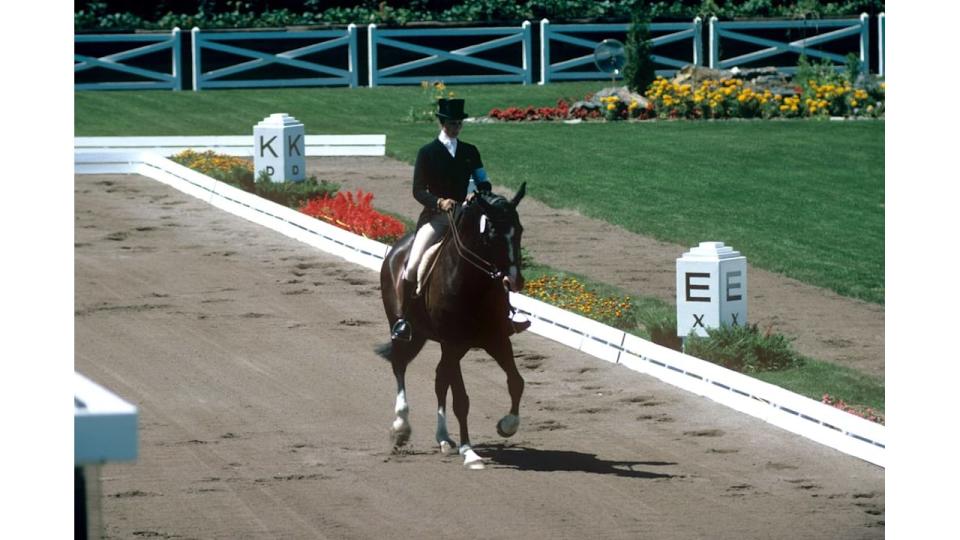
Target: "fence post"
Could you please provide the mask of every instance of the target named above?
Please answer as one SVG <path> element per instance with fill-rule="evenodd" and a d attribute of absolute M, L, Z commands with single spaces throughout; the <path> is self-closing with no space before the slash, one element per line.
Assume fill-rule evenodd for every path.
<path fill-rule="evenodd" d="M 698 15 L 693 21 L 694 36 L 693 41 L 693 64 L 697 66 L 702 65 L 702 20 Z"/>
<path fill-rule="evenodd" d="M 180 31 L 180 27 L 174 27 L 172 31 L 172 73 L 174 80 L 173 91 L 180 91 L 182 84 L 181 48 Z"/>
<path fill-rule="evenodd" d="M 710 42 L 709 53 L 709 68 L 713 69 L 717 69 L 718 64 L 719 46 L 719 36 L 717 30 L 717 26 L 718 18 L 715 16 L 711 16 L 709 23 Z"/>
<path fill-rule="evenodd" d="M 350 23 L 347 28 L 349 38 L 348 47 L 348 68 L 350 73 L 349 78 L 349 87 L 354 88 L 359 86 L 359 66 L 358 57 L 357 34 L 357 29 L 356 24 Z"/>
<path fill-rule="evenodd" d="M 191 29 L 192 66 L 192 87 L 193 91 L 200 91 L 199 80 L 201 70 L 200 49 L 198 43 L 200 29 L 196 26 Z"/>
<path fill-rule="evenodd" d="M 529 85 L 533 83 L 532 60 L 532 35 L 531 24 L 529 20 L 525 20 L 522 25 L 523 43 L 523 51 L 522 56 L 524 75 L 524 85 Z"/>
<path fill-rule="evenodd" d="M 878 16 L 878 72 L 879 76 L 884 77 L 885 75 L 885 12 L 881 12 Z"/>
<path fill-rule="evenodd" d="M 375 33 L 377 27 L 375 23 L 368 24 L 368 81 L 369 79 L 368 87 L 373 88 L 377 85 L 376 69 L 377 61 L 377 57 Z"/>
<path fill-rule="evenodd" d="M 860 17 L 860 22 L 861 26 L 860 31 L 860 52 L 861 70 L 869 74 L 869 15 L 866 13 L 862 13 Z"/>
<path fill-rule="evenodd" d="M 549 20 L 545 18 L 540 21 L 540 39 L 541 61 L 540 65 L 541 69 L 539 85 L 547 84 L 549 81 L 550 55 Z"/>

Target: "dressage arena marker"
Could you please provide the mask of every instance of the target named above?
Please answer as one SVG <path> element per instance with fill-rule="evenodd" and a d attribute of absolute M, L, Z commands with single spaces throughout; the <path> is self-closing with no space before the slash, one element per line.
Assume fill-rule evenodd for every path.
<path fill-rule="evenodd" d="M 886 462 L 886 430 L 884 426 L 745 375 L 650 342 L 619 330 L 517 293 L 511 293 L 511 303 L 532 322 L 530 331 L 605 361 L 621 365 L 709 399 L 850 455 L 883 467 Z M 351 233 L 291 209 L 261 198 L 177 164 L 151 151 L 130 151 L 130 138 L 110 141 L 100 137 L 100 151 L 92 151 L 89 146 L 75 152 L 75 174 L 139 174 L 159 181 L 217 207 L 374 271 L 378 271 L 389 246 Z"/>

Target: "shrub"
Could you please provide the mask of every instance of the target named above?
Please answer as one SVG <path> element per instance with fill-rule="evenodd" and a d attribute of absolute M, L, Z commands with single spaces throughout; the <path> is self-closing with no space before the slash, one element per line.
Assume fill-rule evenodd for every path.
<path fill-rule="evenodd" d="M 273 182 L 266 171 L 262 171 L 256 181 L 253 192 L 259 196 L 290 208 L 298 208 L 311 199 L 324 196 L 331 196 L 337 193 L 340 185 L 325 180 L 317 181 L 314 176 L 300 182 Z"/>
<path fill-rule="evenodd" d="M 351 193 L 338 193 L 334 196 L 329 195 L 313 198 L 298 209 L 303 213 L 323 220 L 354 233 L 369 238 L 386 243 L 393 243 L 405 233 L 405 225 L 396 218 L 377 212 L 372 206 L 373 193 L 365 193 L 358 189 L 355 195 Z"/>
<path fill-rule="evenodd" d="M 640 93 L 649 87 L 656 77 L 654 64 L 651 58 L 652 44 L 651 46 L 649 27 L 650 21 L 647 9 L 642 2 L 637 2 L 625 44 L 626 62 L 623 71 L 623 78 L 626 85 L 631 91 Z"/>
<path fill-rule="evenodd" d="M 803 359 L 793 350 L 790 340 L 784 336 L 767 331 L 761 333 L 756 324 L 739 326 L 724 326 L 707 330 L 708 334 L 706 338 L 694 335 L 687 338 L 686 345 L 686 353 L 736 371 L 747 373 L 782 370 L 802 365 Z"/>

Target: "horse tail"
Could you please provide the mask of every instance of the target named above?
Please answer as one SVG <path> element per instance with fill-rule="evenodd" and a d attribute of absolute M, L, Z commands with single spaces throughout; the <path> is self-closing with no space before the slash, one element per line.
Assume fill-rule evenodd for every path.
<path fill-rule="evenodd" d="M 426 338 L 419 336 L 415 334 L 412 340 L 408 342 L 392 340 L 375 348 L 375 351 L 378 355 L 392 363 L 401 362 L 405 365 L 411 361 L 422 349 L 426 342 Z"/>

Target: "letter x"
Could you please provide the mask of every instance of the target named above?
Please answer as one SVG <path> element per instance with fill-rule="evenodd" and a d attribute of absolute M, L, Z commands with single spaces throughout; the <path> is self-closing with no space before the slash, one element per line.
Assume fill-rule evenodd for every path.
<path fill-rule="evenodd" d="M 695 327 L 698 325 L 703 328 L 705 328 L 705 327 L 702 320 L 705 315 L 702 315 L 698 316 L 694 313 L 695 322 L 693 326 Z"/>

